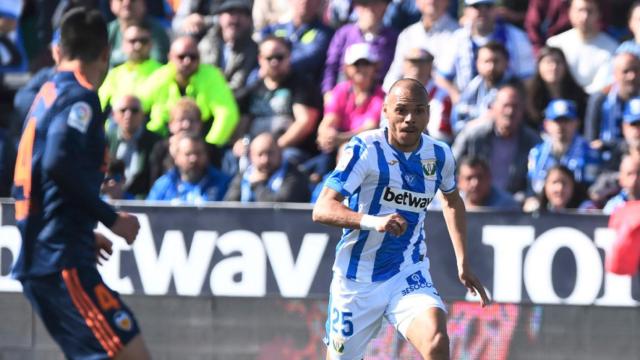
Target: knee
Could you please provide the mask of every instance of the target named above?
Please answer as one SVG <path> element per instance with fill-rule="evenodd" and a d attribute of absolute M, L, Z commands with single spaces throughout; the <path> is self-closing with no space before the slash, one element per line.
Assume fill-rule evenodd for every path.
<path fill-rule="evenodd" d="M 449 340 L 448 336 L 446 332 L 436 332 L 432 338 L 427 340 L 425 348 L 422 355 L 424 359 L 449 359 Z"/>

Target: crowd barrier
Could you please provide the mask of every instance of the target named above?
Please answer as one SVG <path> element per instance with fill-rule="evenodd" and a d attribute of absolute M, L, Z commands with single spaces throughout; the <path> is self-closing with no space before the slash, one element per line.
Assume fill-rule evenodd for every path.
<path fill-rule="evenodd" d="M 130 247 L 121 239 L 109 234 L 114 242 L 114 253 L 110 261 L 100 269 L 105 281 L 113 288 L 122 293 L 137 315 L 156 359 L 322 359 L 328 288 L 335 247 L 341 230 L 312 223 L 309 205 L 253 205 L 249 207 L 222 203 L 210 206 L 192 207 L 123 203 L 122 208 L 138 215 L 142 226 L 136 242 Z M 483 310 L 457 281 L 455 259 L 441 212 L 427 214 L 426 234 L 433 281 L 449 306 L 449 329 L 453 359 L 637 359 L 640 352 L 640 289 L 639 279 L 604 272 L 603 261 L 614 239 L 605 216 L 569 214 L 526 214 L 510 212 L 476 212 L 468 214 L 468 247 L 470 264 L 496 303 Z M 9 269 L 19 251 L 21 238 L 14 224 L 12 203 L 3 202 L 0 215 L 0 305 L 4 320 L 0 322 L 0 358 L 55 358 L 59 353 L 20 294 L 20 284 L 9 277 Z M 369 348 L 366 359 L 414 359 L 418 354 L 386 323 Z"/>

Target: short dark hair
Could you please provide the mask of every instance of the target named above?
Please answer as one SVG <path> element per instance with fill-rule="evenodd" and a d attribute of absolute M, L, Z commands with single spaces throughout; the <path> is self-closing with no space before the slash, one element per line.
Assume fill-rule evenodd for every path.
<path fill-rule="evenodd" d="M 458 171 L 462 166 L 466 166 L 472 168 L 479 167 L 483 169 L 486 173 L 490 174 L 491 170 L 489 164 L 485 158 L 479 156 L 472 155 L 468 156 L 463 156 L 458 162 Z"/>
<path fill-rule="evenodd" d="M 260 41 L 259 46 L 260 47 L 265 43 L 270 41 L 274 41 L 281 44 L 282 45 L 286 48 L 290 54 L 292 50 L 292 45 L 290 41 L 287 39 L 283 37 L 274 35 L 268 35 Z"/>
<path fill-rule="evenodd" d="M 481 49 L 486 49 L 494 53 L 498 53 L 504 56 L 504 58 L 508 61 L 510 57 L 508 52 L 505 46 L 501 43 L 497 41 L 490 41 L 485 44 L 480 47 L 479 47 L 478 51 Z"/>
<path fill-rule="evenodd" d="M 108 47 L 108 36 L 106 23 L 101 14 L 98 10 L 81 7 L 76 7 L 71 9 L 63 15 L 61 22 L 60 29 L 61 36 L 59 45 L 63 59 L 73 60 L 77 59 L 82 61 L 89 62 L 97 60 L 100 56 Z"/>

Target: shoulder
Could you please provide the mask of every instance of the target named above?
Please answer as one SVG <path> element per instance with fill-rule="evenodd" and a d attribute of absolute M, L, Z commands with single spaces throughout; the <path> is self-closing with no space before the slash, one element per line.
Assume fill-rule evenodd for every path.
<path fill-rule="evenodd" d="M 553 36 L 547 39 L 547 44 L 560 47 L 564 44 L 566 40 L 575 38 L 575 31 L 572 29 L 566 31 L 559 34 Z"/>

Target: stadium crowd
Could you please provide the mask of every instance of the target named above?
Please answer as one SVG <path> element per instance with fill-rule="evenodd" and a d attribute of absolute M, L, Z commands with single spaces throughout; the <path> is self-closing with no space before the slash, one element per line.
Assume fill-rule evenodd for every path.
<path fill-rule="evenodd" d="M 624 201 L 640 199 L 640 2 L 583 0 L 463 0 L 15 0 L 0 3 L 0 73 L 6 79 L 13 72 L 30 70 L 30 80 L 14 92 L 3 80 L 0 137 L 0 197 L 10 196 L 17 141 L 35 95 L 54 71 L 57 58 L 57 21 L 67 8 L 77 5 L 99 8 L 109 21 L 110 67 L 99 93 L 102 107 L 108 115 L 105 130 L 110 158 L 102 190 L 106 199 L 142 199 L 197 204 L 208 201 L 263 201 L 308 202 L 336 162 L 341 146 L 359 132 L 386 126 L 381 114 L 386 90 L 402 76 L 422 81 L 430 97 L 429 135 L 451 145 L 458 164 L 458 184 L 468 208 L 487 207 L 506 210 L 549 211 L 572 209 L 609 212 Z"/>

